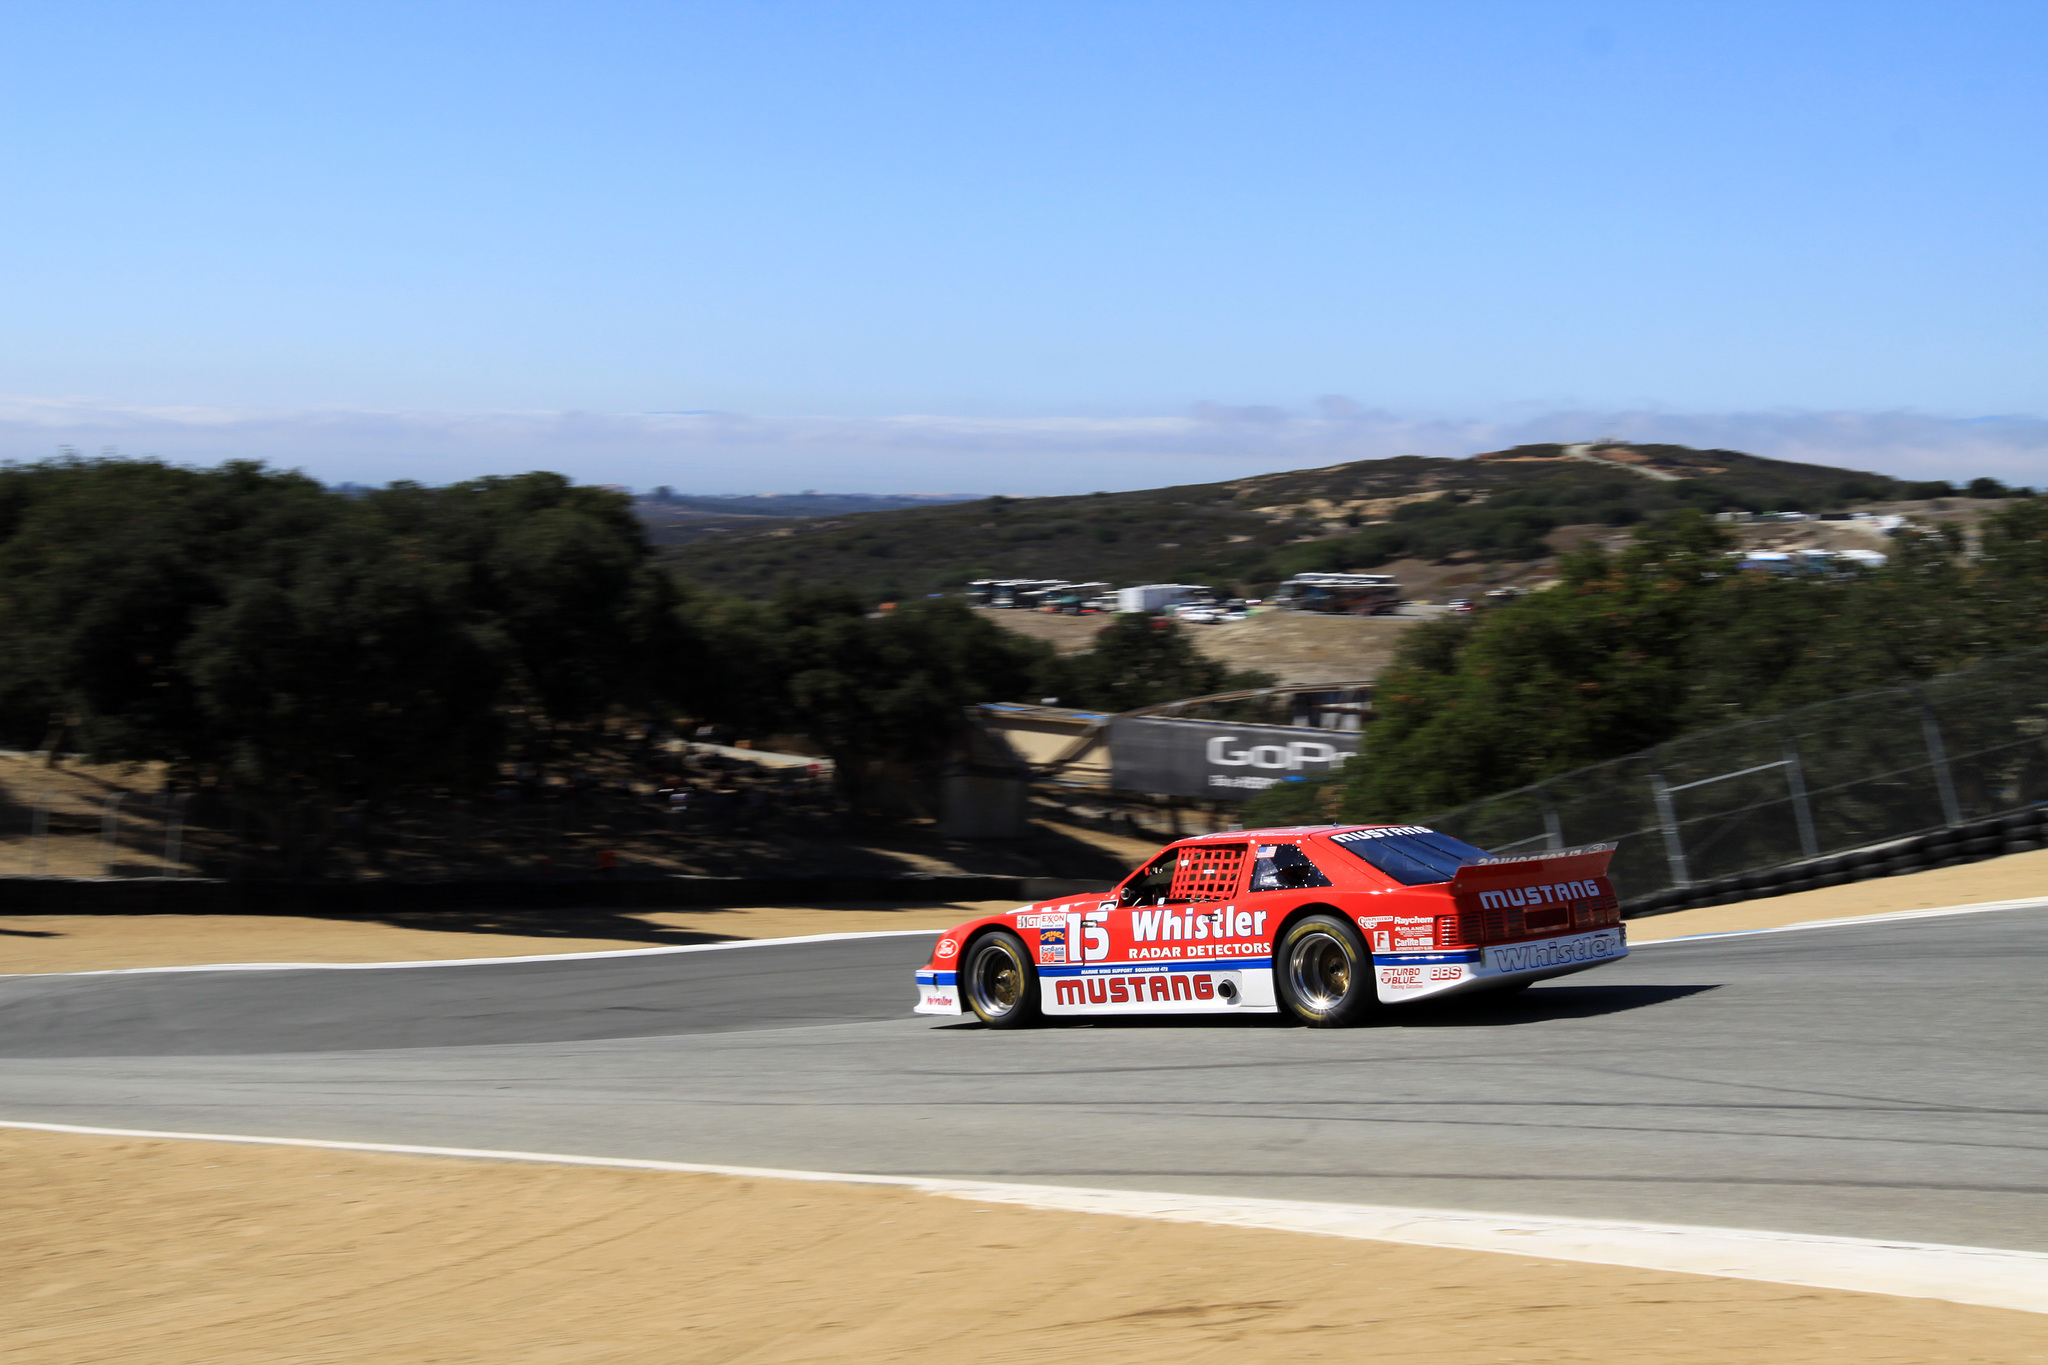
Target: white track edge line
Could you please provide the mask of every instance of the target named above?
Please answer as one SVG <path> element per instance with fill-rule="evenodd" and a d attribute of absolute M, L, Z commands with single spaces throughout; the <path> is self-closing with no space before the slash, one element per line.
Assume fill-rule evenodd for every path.
<path fill-rule="evenodd" d="M 1903 920 L 1924 919 L 1996 912 L 2048 908 L 2048 898 L 2024 899 L 1970 904 L 1924 909 L 1887 912 L 1860 916 L 1802 921 L 1784 925 L 1747 929 L 1710 932 L 1631 942 L 1631 949 L 1678 943 L 1806 930 L 1867 925 Z"/>
<path fill-rule="evenodd" d="M 948 1197 L 1046 1210 L 1278 1231 L 1617 1266 L 1906 1297 L 1930 1298 L 1984 1307 L 2048 1314 L 2048 1254 L 1993 1248 L 1796 1234 L 1773 1231 L 1286 1200 L 750 1167 L 486 1149 L 117 1128 L 0 1120 L 0 1129 L 143 1139 L 194 1141 L 892 1187 Z"/>
<path fill-rule="evenodd" d="M 296 963 L 286 962 L 225 963 L 41 973 L 0 974 L 0 980 L 138 974 L 159 974 L 218 971 L 355 970 L 412 969 L 533 963 L 680 954 L 793 944 L 801 944 L 939 934 L 943 929 L 852 931 L 834 933 L 641 948 L 535 955 L 385 962 Z"/>

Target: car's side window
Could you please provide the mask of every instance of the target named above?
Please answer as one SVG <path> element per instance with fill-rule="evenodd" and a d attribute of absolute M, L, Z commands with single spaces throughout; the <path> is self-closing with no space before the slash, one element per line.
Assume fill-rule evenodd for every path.
<path fill-rule="evenodd" d="M 1179 856 L 1177 850 L 1167 850 L 1141 871 L 1133 875 L 1122 887 L 1119 897 L 1119 904 L 1124 907 L 1163 905 L 1167 902 Z"/>
<path fill-rule="evenodd" d="M 1283 843 L 1257 846 L 1250 891 L 1255 892 L 1330 886 L 1330 881 L 1297 845 Z"/>
<path fill-rule="evenodd" d="M 1168 849 L 1123 884 L 1116 903 L 1123 908 L 1172 905 L 1228 900 L 1241 892 L 1247 845 L 1199 843 Z"/>

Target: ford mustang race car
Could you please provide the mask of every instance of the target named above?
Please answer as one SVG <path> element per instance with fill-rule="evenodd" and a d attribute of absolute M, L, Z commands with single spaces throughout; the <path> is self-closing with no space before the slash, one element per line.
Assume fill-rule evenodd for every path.
<path fill-rule="evenodd" d="M 1611 842 L 1502 858 L 1422 826 L 1307 826 L 1210 835 L 1174 843 L 1111 891 L 1062 897 L 963 924 L 942 936 L 917 978 L 917 1013 L 955 1015 L 970 1011 L 991 1027 L 1022 1026 L 1040 1017 L 1166 1013 L 1291 1013 L 1314 1027 L 1357 1023 L 1380 1006 L 1463 993 L 1508 991 L 1627 955 L 1617 896 L 1605 873 L 1615 847 Z"/>

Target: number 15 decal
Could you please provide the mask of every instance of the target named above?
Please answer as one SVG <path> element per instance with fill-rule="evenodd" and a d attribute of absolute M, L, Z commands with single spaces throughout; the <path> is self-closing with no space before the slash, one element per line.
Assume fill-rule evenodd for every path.
<path fill-rule="evenodd" d="M 1085 914 L 1067 914 L 1070 941 L 1080 944 L 1079 961 L 1089 962 L 1105 960 L 1109 954 L 1109 937 L 1106 929 L 1102 927 L 1109 917 L 1109 911 L 1099 910 Z"/>

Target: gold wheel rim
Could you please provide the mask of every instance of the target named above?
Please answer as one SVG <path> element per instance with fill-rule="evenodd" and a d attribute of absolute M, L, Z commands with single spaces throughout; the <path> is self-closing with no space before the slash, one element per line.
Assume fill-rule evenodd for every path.
<path fill-rule="evenodd" d="M 1023 993 L 1023 975 L 1021 967 L 1005 944 L 990 944 L 977 950 L 971 977 L 974 1002 L 990 1015 L 1006 1015 L 1020 1003 Z"/>

